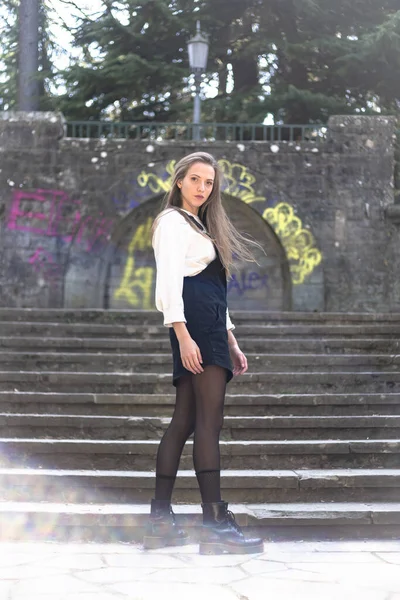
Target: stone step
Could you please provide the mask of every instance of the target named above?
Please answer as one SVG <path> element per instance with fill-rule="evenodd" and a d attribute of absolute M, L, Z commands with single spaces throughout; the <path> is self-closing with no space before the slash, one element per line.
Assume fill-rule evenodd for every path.
<path fill-rule="evenodd" d="M 233 440 L 221 440 L 221 454 L 223 467 L 229 469 L 297 469 L 308 468 L 312 469 L 341 468 L 400 468 L 400 439 L 382 439 L 372 440 L 309 440 L 273 441 L 257 440 L 249 441 Z M 110 440 L 96 439 L 88 440 L 62 439 L 4 438 L 0 438 L 0 466 L 30 466 L 40 468 L 50 468 L 148 470 L 154 467 L 159 440 Z M 183 452 L 181 464 L 182 468 L 191 468 L 193 444 L 189 439 Z"/>
<path fill-rule="evenodd" d="M 302 469 L 304 470 L 260 470 L 256 471 L 240 470 L 226 470 L 221 472 L 221 486 L 223 498 L 230 503 L 241 502 L 263 503 L 288 502 L 398 502 L 400 490 L 400 469 L 371 470 L 367 469 L 340 469 L 318 470 Z M 29 501 L 34 502 L 95 503 L 110 503 L 124 504 L 149 502 L 154 493 L 155 476 L 154 472 L 146 471 L 62 470 L 25 468 L 0 468 L 0 486 L 3 502 Z M 196 477 L 192 470 L 182 470 L 178 474 L 174 490 L 174 501 L 183 503 L 200 502 Z"/>
<path fill-rule="evenodd" d="M 316 394 L 232 394 L 228 392 L 225 399 L 225 416 L 290 416 L 347 415 L 351 416 L 364 415 L 400 415 L 400 394 L 393 393 L 337 394 L 332 393 Z M 93 393 L 32 392 L 0 391 L 0 411 L 4 413 L 67 414 L 72 413 L 87 416 L 93 415 L 106 416 L 110 415 L 135 416 L 151 416 L 166 417 L 171 416 L 175 402 L 175 394 L 135 394 L 123 393 L 119 394 Z"/>
<path fill-rule="evenodd" d="M 72 323 L 77 322 L 122 324 L 135 322 L 142 323 L 160 323 L 162 319 L 161 313 L 155 309 L 151 310 L 70 309 L 10 308 L 0 307 L 0 321 L 20 321 L 43 322 L 47 321 Z M 270 311 L 242 310 L 230 309 L 233 322 L 243 322 L 316 323 L 346 323 L 350 322 L 355 323 L 400 323 L 400 313 L 354 313 Z"/>
<path fill-rule="evenodd" d="M 377 416 L 260 416 L 225 416 L 221 439 L 226 440 L 280 440 L 303 440 L 400 439 L 400 415 Z M 59 415 L 15 414 L 0 413 L 0 437 L 5 438 L 63 439 L 132 440 L 155 440 L 160 439 L 170 422 L 170 418 L 139 416 L 107 416 Z"/>
<path fill-rule="evenodd" d="M 5 541 L 75 541 L 113 543 L 120 542 L 139 543 L 143 540 L 144 527 L 149 515 L 149 504 L 98 504 L 19 502 L 2 502 L 0 506 L 0 540 Z M 341 502 L 311 503 L 290 503 L 230 504 L 229 508 L 234 512 L 238 524 L 247 532 L 254 530 L 265 539 L 276 539 L 277 531 L 282 536 L 290 535 L 294 529 L 301 529 L 301 538 L 315 535 L 315 531 L 324 532 L 323 539 L 335 535 L 355 539 L 361 537 L 392 537 L 397 540 L 400 529 L 400 503 L 372 502 Z M 181 504 L 173 506 L 179 525 L 184 527 L 193 541 L 198 541 L 202 520 L 202 512 L 199 504 Z"/>
<path fill-rule="evenodd" d="M 391 533 L 400 528 L 400 357 L 400 313 L 390 315 L 315 313 L 275 313 L 231 310 L 236 335 L 249 361 L 249 372 L 232 380 L 227 389 L 224 429 L 221 444 L 223 498 L 232 503 L 254 502 L 252 509 L 244 508 L 240 514 L 247 527 L 301 527 L 335 522 L 336 526 L 387 527 Z M 169 422 L 176 395 L 171 382 L 171 359 L 168 329 L 162 326 L 162 315 L 157 311 L 49 310 L 0 309 L 0 490 L 0 537 L 6 524 L 14 533 L 55 522 L 58 535 L 72 535 L 81 526 L 80 534 L 114 530 L 119 523 L 123 537 L 143 528 L 143 512 L 135 506 L 149 502 L 154 493 L 154 469 L 159 440 Z M 185 447 L 174 494 L 178 503 L 200 502 L 192 458 L 193 443 L 190 439 Z M 187 506 L 182 507 L 189 523 L 200 516 Z M 338 503 L 332 509 L 327 511 L 326 504 Z M 69 507 L 53 504 L 71 502 Z"/>
<path fill-rule="evenodd" d="M 171 353 L 159 353 L 155 354 L 139 353 L 116 353 L 71 352 L 65 353 L 21 351 L 0 351 L 0 363 L 3 369 L 11 370 L 20 369 L 39 369 L 65 371 L 77 370 L 98 372 L 101 368 L 103 372 L 125 371 L 130 372 L 143 372 L 147 370 L 158 373 L 172 373 L 172 358 Z M 400 355 L 360 354 L 283 354 L 256 353 L 252 352 L 246 354 L 248 362 L 249 372 L 278 371 L 300 371 L 305 369 L 309 372 L 339 370 L 353 372 L 358 366 L 375 370 L 395 371 L 400 369 Z"/>
<path fill-rule="evenodd" d="M 353 372 L 335 371 L 328 372 L 321 370 L 321 372 L 274 372 L 246 373 L 232 379 L 228 386 L 230 393 L 260 393 L 268 391 L 270 393 L 315 393 L 334 392 L 347 393 L 396 392 L 400 391 L 400 372 L 372 371 L 357 370 Z M 163 373 L 89 372 L 49 371 L 41 370 L 39 371 L 0 371 L 0 391 L 29 391 L 33 389 L 38 392 L 62 391 L 67 392 L 105 392 L 118 393 L 135 392 L 163 394 L 173 391 L 171 373 Z"/>
<path fill-rule="evenodd" d="M 162 352 L 170 354 L 171 350 L 168 334 L 158 338 L 146 339 L 128 338 L 70 337 L 15 336 L 9 335 L 0 337 L 0 348 L 7 348 L 32 352 L 48 351 L 51 347 L 52 353 L 87 351 L 108 352 L 128 352 L 143 351 L 147 353 Z M 294 353 L 310 353 L 359 354 L 363 353 L 384 354 L 397 354 L 400 348 L 400 341 L 396 338 L 391 340 L 383 338 L 324 338 L 313 339 L 296 337 L 297 338 L 286 337 L 282 339 L 277 337 L 259 338 L 248 338 L 240 336 L 239 342 L 243 352 Z"/>
<path fill-rule="evenodd" d="M 15 335 L 38 335 L 54 337 L 66 336 L 107 337 L 116 337 L 129 338 L 133 336 L 142 339 L 160 338 L 168 336 L 167 328 L 160 324 L 143 324 L 143 322 L 124 324 L 112 324 L 77 322 L 66 323 L 48 322 L 4 321 L 0 323 L 0 336 Z M 395 340 L 400 335 L 400 322 L 384 323 L 369 322 L 358 324 L 296 324 L 287 323 L 277 324 L 266 324 L 262 323 L 250 324 L 246 323 L 236 325 L 235 334 L 239 338 L 243 336 L 269 339 L 271 337 L 299 337 L 314 338 L 322 336 L 367 338 L 377 337 Z"/>

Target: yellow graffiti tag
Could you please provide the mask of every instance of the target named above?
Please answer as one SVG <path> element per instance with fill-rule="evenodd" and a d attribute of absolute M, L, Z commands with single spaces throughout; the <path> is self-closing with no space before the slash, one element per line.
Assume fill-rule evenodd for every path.
<path fill-rule="evenodd" d="M 302 220 L 294 214 L 293 207 L 286 203 L 281 203 L 273 208 L 267 208 L 261 216 L 271 225 L 281 242 L 286 252 L 290 266 L 293 284 L 297 285 L 304 282 L 322 260 L 322 253 L 317 249 L 315 240 L 311 232 L 303 228 Z M 265 197 L 257 195 L 255 190 L 256 178 L 249 171 L 247 167 L 239 163 L 234 163 L 222 158 L 218 163 L 224 177 L 226 185 L 222 191 L 227 194 L 240 199 L 247 204 L 266 201 Z M 141 172 L 137 181 L 142 188 L 148 186 L 153 193 L 167 192 L 171 188 L 176 161 L 169 161 L 166 167 L 166 171 L 169 177 L 164 179 L 152 173 Z"/>
<path fill-rule="evenodd" d="M 259 201 L 265 201 L 265 198 L 261 196 L 257 196 L 253 186 L 256 182 L 255 177 L 251 174 L 245 166 L 238 163 L 232 163 L 227 160 L 219 160 L 218 163 L 225 179 L 226 185 L 223 190 L 224 192 L 242 200 L 244 202 L 249 204 Z"/>
<path fill-rule="evenodd" d="M 167 192 L 171 189 L 173 177 L 174 170 L 176 162 L 177 161 L 173 160 L 168 162 L 166 167 L 166 171 L 169 176 L 165 180 L 158 176 L 152 173 L 147 173 L 143 171 L 139 174 L 137 181 L 140 187 L 148 187 L 153 193 L 157 194 L 163 192 Z"/>
<path fill-rule="evenodd" d="M 286 203 L 280 203 L 273 208 L 269 208 L 265 210 L 262 216 L 272 227 L 280 240 L 286 252 L 290 265 L 293 284 L 299 284 L 303 283 L 307 276 L 311 274 L 317 265 L 321 263 L 322 259 L 322 255 L 315 245 L 315 240 L 310 231 L 304 229 L 301 219 L 294 214 L 293 207 Z"/>
<path fill-rule="evenodd" d="M 222 173 L 226 184 L 224 188 L 224 192 L 240 199 L 246 203 L 250 203 L 258 201 L 265 201 L 265 197 L 257 196 L 253 186 L 256 181 L 255 177 L 251 174 L 245 166 L 238 163 L 233 163 L 222 158 L 218 163 Z M 173 176 L 176 161 L 173 160 L 167 163 L 166 170 L 169 177 L 164 179 L 153 173 L 141 172 L 137 180 L 140 187 L 147 187 L 154 193 L 168 192 L 172 186 Z"/>
<path fill-rule="evenodd" d="M 145 267 L 135 268 L 135 259 L 134 254 L 136 250 L 145 250 L 151 246 L 151 234 L 152 218 L 149 217 L 146 222 L 138 227 L 132 238 L 128 248 L 128 256 L 120 286 L 116 291 L 114 295 L 114 299 L 125 299 L 131 305 L 137 308 L 149 309 L 153 308 L 151 295 L 154 271 L 153 267 Z"/>

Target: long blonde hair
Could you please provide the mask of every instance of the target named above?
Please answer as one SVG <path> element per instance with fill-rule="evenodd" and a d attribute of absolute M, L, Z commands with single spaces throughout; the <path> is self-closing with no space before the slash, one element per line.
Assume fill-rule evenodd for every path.
<path fill-rule="evenodd" d="M 190 167 L 195 163 L 204 163 L 213 167 L 215 174 L 213 189 L 208 199 L 199 209 L 198 216 L 206 228 L 211 238 L 218 250 L 221 261 L 226 270 L 226 275 L 230 276 L 233 263 L 233 258 L 249 262 L 257 262 L 252 252 L 248 249 L 247 244 L 251 244 L 260 248 L 265 253 L 264 249 L 259 243 L 240 234 L 232 224 L 222 204 L 221 195 L 221 181 L 222 175 L 217 160 L 207 152 L 196 152 L 182 158 L 176 165 L 173 176 L 172 187 L 163 200 L 161 212 L 157 215 L 152 227 L 152 235 L 164 210 L 170 209 L 178 211 L 196 231 L 200 232 L 188 215 L 182 210 L 182 202 L 181 191 L 178 184 L 186 175 Z"/>

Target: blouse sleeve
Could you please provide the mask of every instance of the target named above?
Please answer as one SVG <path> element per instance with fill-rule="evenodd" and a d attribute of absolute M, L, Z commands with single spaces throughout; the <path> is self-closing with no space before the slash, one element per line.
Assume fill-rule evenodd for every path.
<path fill-rule="evenodd" d="M 227 307 L 226 316 L 226 326 L 227 330 L 231 330 L 235 329 L 235 326 L 231 321 L 228 308 Z"/>
<path fill-rule="evenodd" d="M 182 298 L 185 260 L 187 248 L 189 243 L 190 227 L 179 214 L 171 212 L 160 218 L 152 239 L 152 245 L 154 249 L 156 264 L 156 287 L 155 296 L 156 308 L 164 314 L 164 326 L 171 327 L 173 322 L 186 322 L 184 311 L 183 296 Z"/>

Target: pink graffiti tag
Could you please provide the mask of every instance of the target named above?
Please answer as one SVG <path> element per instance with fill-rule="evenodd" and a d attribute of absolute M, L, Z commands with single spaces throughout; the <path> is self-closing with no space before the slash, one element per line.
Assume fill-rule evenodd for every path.
<path fill-rule="evenodd" d="M 15 190 L 8 221 L 8 229 L 28 232 L 49 237 L 59 237 L 68 244 L 74 240 L 88 252 L 92 250 L 97 241 L 107 242 L 110 237 L 113 225 L 113 219 L 104 217 L 102 212 L 99 217 L 88 216 L 83 217 L 79 209 L 81 201 L 71 199 L 64 191 L 38 189 L 34 191 Z"/>
<path fill-rule="evenodd" d="M 67 241 L 72 239 L 71 234 L 81 218 L 78 209 L 74 213 L 72 219 L 68 219 L 63 213 L 63 209 L 64 205 L 80 205 L 80 201 L 72 201 L 67 194 L 61 191 L 40 189 L 33 191 L 15 190 L 11 207 L 8 224 L 9 229 L 24 231 L 52 237 L 63 234 Z M 28 210 L 24 210 L 23 203 L 28 204 Z"/>
<path fill-rule="evenodd" d="M 32 265 L 35 272 L 41 275 L 52 284 L 56 283 L 56 279 L 57 280 L 62 278 L 62 270 L 60 266 L 54 262 L 52 255 L 43 248 L 39 246 L 32 257 L 30 257 L 28 262 Z"/>
<path fill-rule="evenodd" d="M 113 226 L 113 219 L 107 218 L 95 218 L 89 215 L 79 222 L 79 228 L 77 231 L 75 240 L 77 244 L 84 245 L 83 240 L 86 236 L 86 249 L 89 253 L 97 242 L 101 240 L 106 243 L 110 239 Z"/>

